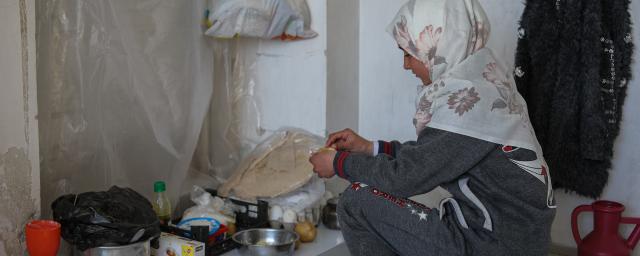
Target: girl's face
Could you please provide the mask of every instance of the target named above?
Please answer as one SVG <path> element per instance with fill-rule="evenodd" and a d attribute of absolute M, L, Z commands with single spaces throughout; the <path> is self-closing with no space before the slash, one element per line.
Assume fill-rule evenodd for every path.
<path fill-rule="evenodd" d="M 423 85 L 428 85 L 432 83 L 431 79 L 430 78 L 429 71 L 425 64 L 420 61 L 405 51 L 403 49 L 404 55 L 404 64 L 403 66 L 405 70 L 411 70 L 413 74 L 417 77 L 422 81 Z"/>

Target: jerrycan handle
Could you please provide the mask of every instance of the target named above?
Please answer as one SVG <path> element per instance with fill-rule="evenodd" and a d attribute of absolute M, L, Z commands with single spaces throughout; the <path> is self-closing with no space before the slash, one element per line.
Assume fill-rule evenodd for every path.
<path fill-rule="evenodd" d="M 573 236 L 576 243 L 578 245 L 582 242 L 582 238 L 580 236 L 577 217 L 581 213 L 587 211 L 593 211 L 593 209 L 592 205 L 583 205 L 576 207 L 573 211 L 571 217 L 571 224 Z M 635 229 L 634 232 L 636 231 Z"/>
<path fill-rule="evenodd" d="M 630 224 L 634 224 L 636 225 L 627 240 L 627 245 L 632 249 L 637 245 L 638 241 L 640 238 L 640 218 L 622 217 L 621 219 L 621 223 Z"/>

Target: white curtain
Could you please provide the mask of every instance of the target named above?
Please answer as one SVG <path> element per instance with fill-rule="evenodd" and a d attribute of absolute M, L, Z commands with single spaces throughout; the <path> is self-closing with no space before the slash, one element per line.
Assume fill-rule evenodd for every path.
<path fill-rule="evenodd" d="M 37 1 L 38 97 L 40 131 L 43 217 L 50 214 L 50 203 L 61 194 L 103 190 L 113 185 L 130 187 L 151 199 L 154 181 L 163 179 L 174 202 L 179 194 L 189 190 L 192 183 L 203 182 L 202 178 L 189 169 L 205 115 L 209 109 L 213 85 L 213 55 L 210 42 L 202 36 L 201 23 L 204 7 L 204 0 L 185 1 L 179 0 L 94 1 L 74 0 Z"/>

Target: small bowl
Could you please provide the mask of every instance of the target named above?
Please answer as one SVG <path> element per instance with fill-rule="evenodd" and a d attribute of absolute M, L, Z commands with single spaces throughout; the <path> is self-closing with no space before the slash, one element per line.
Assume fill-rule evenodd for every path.
<path fill-rule="evenodd" d="M 262 255 L 277 256 L 286 256 L 293 255 L 295 248 L 295 244 L 299 237 L 295 232 L 281 229 L 264 229 L 252 229 L 241 231 L 233 235 L 233 240 L 242 245 L 238 250 L 241 255 L 264 256 Z"/>

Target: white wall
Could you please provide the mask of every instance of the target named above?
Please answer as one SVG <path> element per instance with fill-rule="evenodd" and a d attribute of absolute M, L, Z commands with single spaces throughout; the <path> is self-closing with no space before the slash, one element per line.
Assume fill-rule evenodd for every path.
<path fill-rule="evenodd" d="M 403 54 L 393 39 L 386 31 L 387 26 L 394 17 L 397 11 L 406 1 L 370 0 L 361 0 L 360 4 L 359 81 L 359 131 L 362 136 L 372 139 L 394 140 L 416 140 L 415 130 L 412 125 L 412 118 L 415 111 L 414 103 L 417 87 L 420 83 L 411 73 L 403 69 Z"/>
<path fill-rule="evenodd" d="M 0 255 L 21 255 L 25 249 L 21 237 L 24 224 L 31 218 L 37 218 L 40 213 L 40 187 L 38 139 L 36 112 L 35 49 L 35 23 L 34 0 L 13 0 L 0 2 L 0 56 L 0 210 Z"/>
<path fill-rule="evenodd" d="M 256 72 L 256 98 L 261 110 L 261 128 L 268 130 L 275 130 L 283 126 L 291 126 L 303 128 L 319 135 L 324 136 L 326 125 L 325 107 L 326 101 L 326 72 L 327 68 L 325 55 L 327 37 L 326 26 L 327 22 L 326 15 L 327 11 L 326 0 L 308 0 L 312 18 L 312 29 L 319 34 L 316 38 L 294 42 L 260 41 L 256 49 L 246 49 L 250 51 L 256 51 L 257 57 L 255 65 L 251 68 Z"/>
<path fill-rule="evenodd" d="M 331 15 L 327 22 L 327 72 L 327 105 L 326 111 L 327 131 L 337 131 L 348 127 L 356 130 L 358 129 L 359 81 L 359 68 L 358 64 L 359 48 L 359 0 L 327 0 L 327 13 Z"/>

